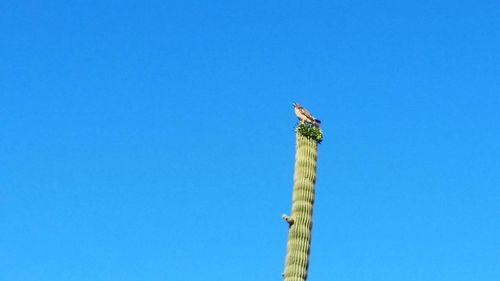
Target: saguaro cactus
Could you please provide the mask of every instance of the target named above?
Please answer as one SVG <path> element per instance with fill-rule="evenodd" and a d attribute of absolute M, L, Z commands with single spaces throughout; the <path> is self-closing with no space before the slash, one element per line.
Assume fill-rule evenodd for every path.
<path fill-rule="evenodd" d="M 312 215 L 315 191 L 317 152 L 318 145 L 322 140 L 322 132 L 318 125 L 301 122 L 296 128 L 296 151 L 294 173 L 292 204 L 292 212 L 290 216 L 283 215 L 283 218 L 288 222 L 289 227 L 285 268 L 283 275 L 285 281 L 305 281 L 307 278 L 311 238 L 312 222 Z"/>

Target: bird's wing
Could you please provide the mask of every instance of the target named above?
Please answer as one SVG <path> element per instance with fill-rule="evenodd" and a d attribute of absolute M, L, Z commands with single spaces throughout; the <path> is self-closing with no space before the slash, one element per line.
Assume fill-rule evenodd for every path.
<path fill-rule="evenodd" d="M 315 119 L 311 113 L 309 111 L 303 107 L 301 109 L 303 114 L 309 118 Z"/>

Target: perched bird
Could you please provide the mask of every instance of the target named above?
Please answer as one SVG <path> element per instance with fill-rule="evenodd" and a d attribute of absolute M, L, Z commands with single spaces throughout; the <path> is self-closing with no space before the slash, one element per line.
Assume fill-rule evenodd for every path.
<path fill-rule="evenodd" d="M 285 214 L 283 214 L 282 217 L 289 225 L 290 226 L 294 223 L 294 219 L 292 217 Z"/>
<path fill-rule="evenodd" d="M 297 103 L 293 103 L 294 109 L 297 116 L 301 121 L 302 122 L 307 122 L 313 124 L 319 124 L 322 122 L 321 121 L 317 119 L 306 109 L 299 104 Z"/>

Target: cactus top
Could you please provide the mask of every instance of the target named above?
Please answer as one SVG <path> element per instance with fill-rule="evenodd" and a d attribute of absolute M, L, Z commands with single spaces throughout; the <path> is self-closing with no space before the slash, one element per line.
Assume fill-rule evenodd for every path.
<path fill-rule="evenodd" d="M 317 143 L 321 143 L 323 138 L 323 134 L 321 129 L 318 125 L 314 124 L 304 123 L 299 123 L 299 124 L 296 128 L 296 132 L 300 133 L 303 136 L 316 141 Z"/>

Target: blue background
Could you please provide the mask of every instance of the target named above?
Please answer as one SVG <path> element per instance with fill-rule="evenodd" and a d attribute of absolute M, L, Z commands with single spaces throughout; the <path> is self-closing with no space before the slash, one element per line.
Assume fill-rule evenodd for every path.
<path fill-rule="evenodd" d="M 294 127 L 296 122 L 291 103 L 297 100 L 323 121 L 324 141 L 319 147 L 318 174 L 309 280 L 426 280 L 500 280 L 500 18 L 498 1 L 289 1 L 95 1 L 0 1 L 0 280 L 17 281 L 249 280 L 281 280 L 288 230 L 280 215 L 290 211 L 294 154 Z"/>

